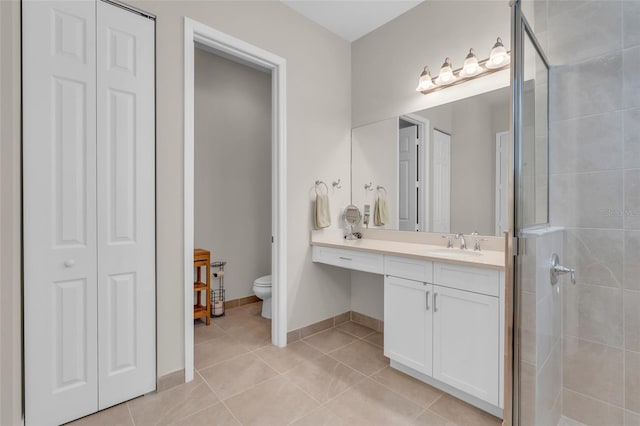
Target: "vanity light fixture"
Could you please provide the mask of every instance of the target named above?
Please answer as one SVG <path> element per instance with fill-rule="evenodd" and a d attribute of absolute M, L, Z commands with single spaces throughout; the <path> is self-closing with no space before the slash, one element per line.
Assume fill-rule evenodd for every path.
<path fill-rule="evenodd" d="M 459 74 L 460 77 L 467 77 L 472 76 L 482 71 L 482 67 L 479 64 L 478 60 L 476 56 L 473 48 L 471 48 L 465 59 L 463 67 Z"/>
<path fill-rule="evenodd" d="M 497 69 L 501 68 L 510 63 L 510 57 L 505 48 L 500 37 L 498 37 L 496 42 L 492 48 L 488 62 L 486 64 L 487 68 L 492 69 Z"/>
<path fill-rule="evenodd" d="M 438 77 L 436 77 L 435 82 L 438 85 L 448 85 L 454 82 L 455 80 L 454 72 L 453 72 L 451 59 L 448 56 L 445 61 L 441 67 Z"/>
<path fill-rule="evenodd" d="M 441 67 L 439 73 L 436 77 L 432 77 L 427 66 L 425 66 L 419 78 L 419 82 L 416 91 L 426 94 L 450 86 L 456 85 L 472 79 L 498 71 L 507 67 L 510 62 L 510 57 L 509 53 L 505 48 L 499 36 L 491 51 L 489 58 L 479 61 L 475 53 L 474 49 L 470 49 L 466 57 L 462 68 L 453 70 L 451 58 L 447 57 Z"/>
<path fill-rule="evenodd" d="M 430 89 L 435 86 L 432 80 L 429 69 L 427 66 L 425 66 L 420 76 L 418 86 L 416 90 L 419 91 L 424 91 Z"/>

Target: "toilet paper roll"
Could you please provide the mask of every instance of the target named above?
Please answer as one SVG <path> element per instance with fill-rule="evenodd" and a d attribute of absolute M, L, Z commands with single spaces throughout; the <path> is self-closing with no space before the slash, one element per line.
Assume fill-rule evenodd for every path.
<path fill-rule="evenodd" d="M 222 278 L 224 275 L 224 271 L 215 271 L 217 272 L 213 272 L 213 277 L 216 278 Z"/>
<path fill-rule="evenodd" d="M 213 309 L 214 315 L 222 315 L 224 312 L 224 302 L 222 301 L 215 301 L 213 305 Z"/>

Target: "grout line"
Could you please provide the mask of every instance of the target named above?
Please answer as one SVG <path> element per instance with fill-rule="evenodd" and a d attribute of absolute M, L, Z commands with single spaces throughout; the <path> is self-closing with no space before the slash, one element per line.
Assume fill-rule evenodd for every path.
<path fill-rule="evenodd" d="M 576 391 L 570 388 L 564 388 L 560 390 L 562 392 L 565 390 L 576 394 L 579 395 L 584 398 L 609 406 L 620 409 L 625 410 L 632 411 L 627 409 L 626 409 L 622 406 L 616 405 L 618 404 L 613 404 L 604 400 Z M 624 399 L 622 404 L 623 406 L 624 404 Z"/>
<path fill-rule="evenodd" d="M 215 405 L 219 402 L 220 402 L 220 399 L 216 393 L 209 385 L 200 374 L 196 371 L 195 373 L 201 378 L 203 382 L 211 391 L 218 401 L 211 404 L 210 404 L 193 411 L 188 412 L 188 414 L 173 420 L 172 423 L 174 423 L 178 421 L 183 420 L 201 412 Z"/>
<path fill-rule="evenodd" d="M 198 373 L 204 382 L 207 386 L 218 399 L 219 401 L 237 422 L 241 425 L 243 424 L 235 415 L 231 409 L 228 406 L 219 396 L 215 391 L 203 377 Z"/>
<path fill-rule="evenodd" d="M 216 394 L 219 398 L 220 402 L 225 401 L 239 395 L 256 387 L 266 382 L 267 381 L 275 378 L 282 375 L 283 374 L 281 374 L 274 370 L 276 374 L 276 375 L 267 378 L 259 382 L 255 383 L 250 386 L 235 393 L 223 399 L 221 398 Z M 211 389 L 211 386 L 207 383 Z"/>
<path fill-rule="evenodd" d="M 622 346 L 615 346 L 610 344 L 604 343 L 594 340 L 589 339 L 563 332 L 562 336 L 561 336 L 563 340 L 566 338 L 570 338 L 583 341 L 594 344 L 617 350 L 625 351 L 626 349 Z M 631 351 L 634 352 L 636 351 Z"/>
<path fill-rule="evenodd" d="M 366 377 L 371 380 L 375 383 L 379 385 L 408 402 L 421 408 L 425 408 L 414 418 L 416 418 L 430 407 L 436 401 L 442 397 L 443 393 L 444 392 L 440 391 L 441 393 L 434 401 L 427 406 L 421 404 L 410 399 L 402 394 L 398 391 L 380 382 L 373 377 L 374 375 L 390 366 L 385 366 L 385 367 L 375 372 L 371 375 Z M 425 385 L 429 385 L 423 382 L 421 382 Z M 404 375 L 406 373 L 399 372 Z"/>
<path fill-rule="evenodd" d="M 326 355 L 330 355 L 328 354 L 344 348 L 358 341 L 358 339 L 357 339 L 350 342 L 333 349 L 329 350 L 331 351 L 326 352 L 322 349 L 316 346 L 309 342 L 304 341 L 310 346 Z M 352 337 L 354 336 L 349 336 Z"/>
<path fill-rule="evenodd" d="M 373 378 L 372 377 L 375 375 L 379 373 L 388 367 L 390 367 L 390 365 L 385 365 L 385 366 L 375 371 L 369 375 L 367 377 Z"/>
<path fill-rule="evenodd" d="M 201 370 L 206 370 L 212 367 L 217 366 L 222 363 L 234 360 L 238 358 L 249 354 L 253 354 L 261 360 L 266 363 L 259 355 L 255 354 L 255 352 L 267 346 L 267 345 L 251 350 L 247 348 L 238 342 L 236 341 L 236 343 L 241 346 L 245 351 L 245 352 L 232 356 L 232 357 L 221 360 L 214 363 L 198 369 L 197 370 L 194 366 L 194 370 L 200 371 Z M 268 363 L 266 364 L 272 368 Z"/>
<path fill-rule="evenodd" d="M 418 415 L 414 417 L 414 420 L 418 419 L 421 415 L 425 414 L 425 413 L 430 410 L 429 409 L 425 407 L 424 409 L 417 414 Z"/>
<path fill-rule="evenodd" d="M 129 405 L 129 401 L 126 402 L 127 409 L 129 413 L 130 418 L 133 425 L 134 426 L 135 426 L 135 421 L 132 414 L 131 409 Z"/>
<path fill-rule="evenodd" d="M 279 375 L 289 383 L 293 385 L 305 394 L 315 402 L 318 404 L 318 407 L 322 405 L 324 403 L 323 402 L 319 400 L 312 395 L 305 389 L 301 386 L 294 382 L 284 374 Z"/>
<path fill-rule="evenodd" d="M 431 407 L 436 404 L 436 402 L 440 400 L 445 394 L 445 392 L 443 391 L 439 391 L 442 393 L 430 403 L 427 408 L 430 410 Z"/>

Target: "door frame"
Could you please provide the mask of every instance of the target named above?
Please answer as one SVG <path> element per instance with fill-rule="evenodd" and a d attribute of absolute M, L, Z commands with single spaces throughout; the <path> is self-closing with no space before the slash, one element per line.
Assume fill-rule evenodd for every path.
<path fill-rule="evenodd" d="M 273 313 L 271 333 L 273 346 L 286 347 L 287 333 L 287 278 L 286 261 L 287 255 L 286 204 L 286 79 L 286 60 L 276 55 L 189 18 L 185 16 L 184 21 L 184 204 L 184 255 L 183 259 L 184 287 L 185 383 L 194 379 L 193 287 L 194 209 L 194 54 L 195 42 L 228 59 L 256 68 L 270 71 L 272 78 L 272 158 L 272 274 L 273 280 L 272 293 Z"/>
<path fill-rule="evenodd" d="M 496 174 L 495 181 L 495 211 L 494 217 L 495 227 L 494 234 L 497 236 L 502 236 L 506 227 L 504 225 L 502 230 L 499 230 L 499 220 L 498 220 L 500 212 L 503 208 L 501 205 L 501 200 L 499 196 L 499 189 L 502 182 L 500 178 L 502 172 L 504 172 L 507 177 L 507 188 L 503 189 L 504 191 L 508 191 L 508 184 L 509 168 L 507 163 L 507 170 L 502 170 L 502 157 L 508 157 L 509 153 L 508 150 L 502 153 L 501 146 L 501 137 L 510 135 L 509 131 L 496 132 L 496 165 L 495 170 Z M 508 199 L 506 207 L 507 209 L 507 214 L 503 219 L 508 225 Z"/>
<path fill-rule="evenodd" d="M 428 190 L 430 186 L 430 123 L 428 119 L 419 115 L 410 113 L 402 115 L 398 118 L 418 126 L 418 144 L 420 153 L 418 157 L 419 184 L 418 217 L 419 231 L 427 232 L 429 230 L 430 208 L 430 195 Z M 396 180 L 398 188 L 396 188 L 396 206 L 399 205 L 399 170 L 396 166 L 397 172 Z M 398 130 L 398 137 L 396 153 L 396 165 L 399 161 L 399 145 L 400 139 Z"/>

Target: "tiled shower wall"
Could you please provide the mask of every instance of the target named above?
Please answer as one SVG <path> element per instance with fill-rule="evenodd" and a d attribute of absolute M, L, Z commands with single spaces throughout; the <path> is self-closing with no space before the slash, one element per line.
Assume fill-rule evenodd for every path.
<path fill-rule="evenodd" d="M 562 415 L 590 425 L 640 424 L 640 1 L 562 1 L 535 2 L 535 29 L 551 61 L 550 96 L 550 211 L 552 225 L 565 227 L 562 263 L 576 269 L 577 284 L 573 286 L 566 281 L 563 285 Z"/>
<path fill-rule="evenodd" d="M 521 303 L 522 310 L 521 378 L 520 418 L 522 426 L 547 425 L 557 425 L 560 417 L 562 406 L 562 329 L 562 293 L 559 289 L 561 285 L 551 286 L 547 262 L 553 253 L 562 253 L 563 231 L 560 227 L 528 232 L 524 232 L 521 240 L 524 245 L 521 276 L 522 280 Z"/>

